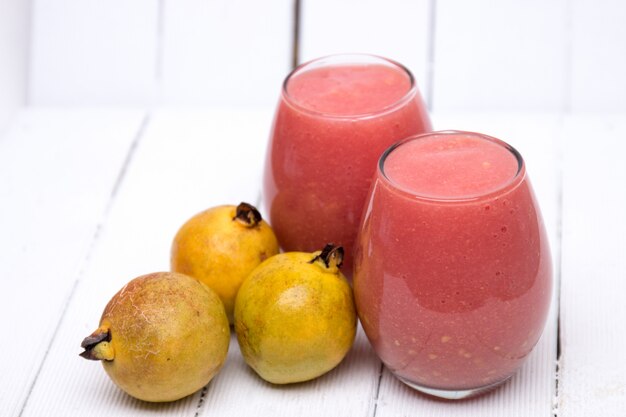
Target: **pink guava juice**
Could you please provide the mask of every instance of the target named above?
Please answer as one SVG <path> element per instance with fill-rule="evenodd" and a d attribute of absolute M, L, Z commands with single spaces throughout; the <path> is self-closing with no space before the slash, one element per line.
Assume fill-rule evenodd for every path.
<path fill-rule="evenodd" d="M 346 275 L 351 276 L 352 250 L 364 204 L 380 155 L 390 145 L 407 136 L 431 130 L 431 125 L 423 102 L 410 72 L 399 64 L 380 57 L 365 55 L 337 55 L 309 62 L 299 67 L 287 77 L 276 113 L 267 154 L 263 193 L 264 205 L 282 248 L 286 251 L 316 251 L 331 243 L 344 246 L 346 255 L 343 270 Z"/>
<path fill-rule="evenodd" d="M 551 298 L 552 276 L 551 258 L 544 225 L 521 156 L 504 142 L 476 133 L 450 131 L 431 133 L 411 138 L 391 147 L 381 157 L 365 210 L 355 252 L 354 290 L 358 313 L 363 327 L 377 354 L 392 373 L 404 382 L 421 391 L 446 398 L 461 398 L 481 392 L 506 380 L 519 368 L 540 337 L 547 317 Z"/>

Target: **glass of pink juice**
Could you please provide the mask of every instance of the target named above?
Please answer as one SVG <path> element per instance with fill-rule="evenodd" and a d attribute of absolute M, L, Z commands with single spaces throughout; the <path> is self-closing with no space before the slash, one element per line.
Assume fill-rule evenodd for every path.
<path fill-rule="evenodd" d="M 449 399 L 463 398 L 483 392 L 507 380 L 522 364 L 540 337 L 547 317 L 551 297 L 552 279 L 551 257 L 543 221 L 520 154 L 504 142 L 481 134 L 466 132 L 449 131 L 430 133 L 413 137 L 392 146 L 381 156 L 364 213 L 355 250 L 353 282 L 358 313 L 363 327 L 377 354 L 389 370 L 402 381 L 419 391 Z"/>
<path fill-rule="evenodd" d="M 263 191 L 264 205 L 282 248 L 287 251 L 315 251 L 330 243 L 344 246 L 346 254 L 343 270 L 346 275 L 351 276 L 352 250 L 364 204 L 379 157 L 386 148 L 402 138 L 431 130 L 430 120 L 412 74 L 400 64 L 377 56 L 356 54 L 328 56 L 299 66 L 285 80 L 274 121 L 267 155 Z"/>

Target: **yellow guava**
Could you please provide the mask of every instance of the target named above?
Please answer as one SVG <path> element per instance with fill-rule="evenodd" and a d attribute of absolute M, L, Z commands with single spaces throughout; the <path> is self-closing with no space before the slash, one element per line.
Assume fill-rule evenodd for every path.
<path fill-rule="evenodd" d="M 331 370 L 341 362 L 352 346 L 355 336 L 357 319 L 351 287 L 339 269 L 343 256 L 343 248 L 327 245 L 323 251 L 314 253 L 292 252 L 279 254 L 268 259 L 253 271 L 240 288 L 235 307 L 235 329 L 242 354 L 247 364 L 264 380 L 277 384 L 295 383 L 313 379 Z"/>
<path fill-rule="evenodd" d="M 272 229 L 261 217 L 257 209 L 245 202 L 236 207 L 229 205 L 214 207 L 195 215 L 182 226 L 174 238 L 171 251 L 171 270 L 189 275 L 201 281 L 214 290 L 222 298 L 230 323 L 232 324 L 235 298 L 241 284 L 251 271 L 263 261 L 279 252 L 279 245 Z"/>

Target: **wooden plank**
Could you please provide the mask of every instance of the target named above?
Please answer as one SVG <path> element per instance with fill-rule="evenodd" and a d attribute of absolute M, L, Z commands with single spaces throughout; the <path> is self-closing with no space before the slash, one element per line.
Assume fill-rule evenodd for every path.
<path fill-rule="evenodd" d="M 0 347 L 0 355 L 4 360 L 0 374 L 0 409 L 4 415 L 18 415 L 44 360 L 67 301 L 89 253 L 118 177 L 143 117 L 143 111 L 117 110 L 80 111 L 31 110 L 22 112 L 7 135 L 0 142 L 0 285 L 0 328 L 4 337 Z"/>
<path fill-rule="evenodd" d="M 555 385 L 557 296 L 556 291 L 559 283 L 555 283 L 552 306 L 543 335 L 535 349 L 520 371 L 505 385 L 492 392 L 474 399 L 454 403 L 438 401 L 419 394 L 398 381 L 387 370 L 383 372 L 376 408 L 378 417 L 402 415 L 473 416 L 551 416 Z M 558 237 L 559 207 L 558 200 L 559 180 L 558 159 L 560 150 L 558 142 L 560 123 L 557 117 L 534 115 L 510 116 L 499 114 L 434 115 L 435 129 L 458 129 L 476 131 L 494 136 L 506 141 L 519 150 L 525 159 L 528 173 L 533 183 L 548 231 L 554 261 L 558 261 L 559 245 Z"/>
<path fill-rule="evenodd" d="M 208 415 L 229 416 L 255 415 L 266 416 L 367 416 L 372 415 L 375 395 L 379 378 L 380 363 L 376 358 L 360 326 L 355 343 L 345 360 L 334 370 L 318 379 L 305 383 L 279 387 L 267 383 L 260 379 L 244 362 L 234 336 L 226 366 L 215 385 L 210 386 L 205 398 L 204 413 Z"/>
<path fill-rule="evenodd" d="M 184 0 L 175 2 L 163 0 L 144 0 L 128 3 L 117 0 L 111 2 L 64 0 L 53 4 L 36 0 L 34 15 L 30 101 L 35 104 L 75 104 L 86 103 L 105 104 L 168 103 L 236 105 L 273 105 L 279 94 L 282 80 L 290 68 L 292 43 L 293 5 L 291 0 L 283 0 L 267 3 L 251 2 L 243 0 L 225 1 Z"/>
<path fill-rule="evenodd" d="M 437 2 L 436 19 L 433 109 L 437 111 L 563 111 L 568 97 L 568 72 L 567 0 L 544 1 L 534 0 L 521 2 L 514 0 L 478 0 L 473 2 L 461 1 Z"/>
<path fill-rule="evenodd" d="M 260 2 L 244 0 L 184 0 L 168 1 L 163 0 L 164 4 L 163 11 L 162 54 L 159 72 L 160 80 L 160 102 L 167 103 L 223 105 L 274 105 L 279 96 L 282 80 L 290 69 L 292 52 L 293 0 L 277 0 L 269 2 Z"/>
<path fill-rule="evenodd" d="M 97 0 L 61 0 L 52 2 L 35 0 L 33 8 L 30 65 L 29 103 L 40 105 L 109 104 L 142 104 L 149 103 L 154 92 L 157 52 L 157 36 L 158 0 L 137 0 L 133 1 L 113 0 L 104 2 Z"/>
<path fill-rule="evenodd" d="M 626 112 L 626 52 L 626 24 L 626 4 L 621 0 L 605 0 L 601 1 L 585 0 L 572 0 L 571 5 L 571 33 L 572 38 L 571 77 L 571 111 Z"/>
<path fill-rule="evenodd" d="M 429 73 L 429 56 L 431 37 L 431 0 L 408 1 L 404 0 L 389 0 L 382 2 L 375 0 L 302 0 L 300 50 L 300 62 L 331 54 L 356 52 L 376 54 L 399 61 L 406 66 L 414 73 L 418 85 L 425 100 L 430 96 Z"/>
<path fill-rule="evenodd" d="M 561 351 L 559 390 L 559 416 L 568 417 L 623 416 L 626 402 L 626 361 L 623 356 L 626 349 L 624 295 L 626 291 L 626 217 L 626 166 L 623 162 L 626 151 L 626 114 L 613 116 L 577 117 L 566 120 L 563 191 L 563 248 L 561 304 Z"/>
<path fill-rule="evenodd" d="M 152 117 L 150 124 L 138 147 L 97 245 L 60 327 L 26 409 L 24 415 L 107 415 L 124 416 L 153 415 L 156 410 L 178 416 L 191 416 L 198 412 L 223 416 L 264 413 L 268 414 L 316 416 L 322 413 L 337 415 L 367 415 L 378 379 L 379 364 L 362 336 L 347 362 L 328 376 L 311 383 L 282 388 L 273 387 L 261 381 L 245 366 L 234 341 L 225 367 L 204 393 L 199 393 L 172 404 L 150 405 L 132 400 L 113 385 L 98 364 L 78 358 L 80 340 L 96 327 L 101 312 L 109 298 L 128 280 L 140 274 L 169 268 L 169 252 L 171 241 L 177 229 L 188 217 L 209 206 L 246 200 L 253 201 L 259 194 L 261 172 L 272 112 L 225 112 L 196 110 L 192 111 L 162 111 Z"/>
<path fill-rule="evenodd" d="M 25 104 L 27 79 L 27 47 L 29 38 L 31 3 L 20 0 L 8 0 L 0 2 L 0 59 L 1 65 L 0 72 L 0 139 L 13 119 L 19 108 Z"/>

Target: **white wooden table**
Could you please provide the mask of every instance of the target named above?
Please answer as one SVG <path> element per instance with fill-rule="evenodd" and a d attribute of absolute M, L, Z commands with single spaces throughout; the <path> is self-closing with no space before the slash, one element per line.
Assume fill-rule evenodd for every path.
<path fill-rule="evenodd" d="M 234 337 L 224 369 L 205 389 L 176 403 L 150 404 L 134 400 L 115 387 L 98 364 L 78 358 L 81 339 L 95 329 L 105 303 L 126 281 L 143 273 L 168 269 L 170 244 L 176 230 L 192 214 L 216 204 L 259 201 L 262 164 L 273 109 L 184 109 L 31 108 L 20 111 L 0 144 L 0 416 L 246 416 L 546 416 L 626 416 L 626 164 L 626 114 L 603 115 L 513 114 L 486 113 L 434 114 L 435 128 L 475 130 L 498 137 L 519 148 L 526 161 L 549 231 L 555 267 L 556 284 L 550 317 L 540 342 L 521 371 L 504 386 L 484 396 L 461 402 L 443 402 L 418 394 L 401 384 L 382 368 L 361 331 L 347 359 L 331 373 L 311 382 L 278 388 L 262 381 L 245 366 Z"/>

